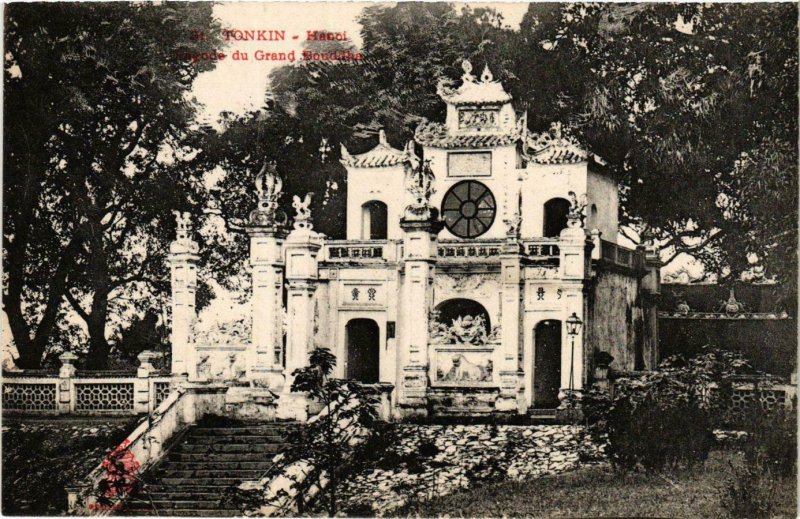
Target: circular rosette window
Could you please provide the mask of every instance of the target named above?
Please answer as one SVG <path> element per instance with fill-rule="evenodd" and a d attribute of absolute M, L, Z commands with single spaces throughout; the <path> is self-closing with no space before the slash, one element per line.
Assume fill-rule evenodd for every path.
<path fill-rule="evenodd" d="M 442 216 L 448 230 L 454 235 L 461 238 L 474 238 L 484 234 L 491 226 L 496 216 L 496 201 L 488 187 L 478 181 L 468 180 L 457 183 L 444 196 L 442 207 Z"/>

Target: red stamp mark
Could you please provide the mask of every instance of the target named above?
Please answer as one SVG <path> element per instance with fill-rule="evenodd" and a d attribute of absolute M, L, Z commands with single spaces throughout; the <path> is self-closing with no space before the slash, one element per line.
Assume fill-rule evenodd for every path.
<path fill-rule="evenodd" d="M 109 454 L 102 464 L 102 468 L 107 472 L 105 478 L 101 484 L 101 488 L 104 497 L 109 498 L 117 496 L 129 495 L 134 490 L 138 480 L 136 474 L 141 464 L 136 460 L 132 452 L 128 448 L 131 442 L 126 439 Z"/>

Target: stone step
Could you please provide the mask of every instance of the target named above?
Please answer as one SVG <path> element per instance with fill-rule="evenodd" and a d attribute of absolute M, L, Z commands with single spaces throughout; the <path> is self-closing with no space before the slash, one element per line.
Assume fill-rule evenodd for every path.
<path fill-rule="evenodd" d="M 253 481 L 262 478 L 272 466 L 272 458 L 279 452 L 290 446 L 287 442 L 290 430 L 300 426 L 295 422 L 248 423 L 239 422 L 228 425 L 221 419 L 207 421 L 191 428 L 186 433 L 159 464 L 145 474 L 146 485 L 137 501 L 131 502 L 124 511 L 124 515 L 165 516 L 221 517 L 242 516 L 241 511 L 231 508 L 231 504 L 223 504 L 222 499 L 228 489 L 237 486 L 245 481 Z"/>
<path fill-rule="evenodd" d="M 241 443 L 239 444 L 225 444 L 215 445 L 217 444 L 201 445 L 183 444 L 175 447 L 175 452 L 186 453 L 270 453 L 275 454 L 290 444 L 253 444 Z"/>
<path fill-rule="evenodd" d="M 213 444 L 236 443 L 247 443 L 251 444 L 256 443 L 262 444 L 277 443 L 282 443 L 286 441 L 286 435 L 281 434 L 259 435 L 248 435 L 236 434 L 208 436 L 206 435 L 190 435 L 184 437 L 181 444 L 191 444 L 196 445 Z"/>
<path fill-rule="evenodd" d="M 250 480 L 259 478 L 264 472 L 264 470 L 241 469 L 230 469 L 226 470 L 214 469 L 204 469 L 182 470 L 165 467 L 156 469 L 153 475 L 156 478 L 228 478 L 237 478 L 241 480 Z"/>
<path fill-rule="evenodd" d="M 201 500 L 189 499 L 183 500 L 161 499 L 153 499 L 147 502 L 142 502 L 136 503 L 143 508 L 150 508 L 159 511 L 167 511 L 178 509 L 200 510 L 204 509 L 208 510 L 223 509 L 232 505 L 223 505 L 219 497 L 214 500 Z"/>
<path fill-rule="evenodd" d="M 257 435 L 284 434 L 293 430 L 299 427 L 296 423 L 286 424 L 276 422 L 275 424 L 263 425 L 251 427 L 231 427 L 227 428 L 219 427 L 196 427 L 189 431 L 190 436 L 209 436 L 242 435 L 250 436 Z"/>
<path fill-rule="evenodd" d="M 210 502 L 221 502 L 224 491 L 217 487 L 211 487 L 215 489 L 213 492 L 193 491 L 190 487 L 179 487 L 185 489 L 184 491 L 173 489 L 169 491 L 156 492 L 152 491 L 144 492 L 140 495 L 139 501 L 148 502 L 149 498 L 155 501 L 162 501 L 166 500 L 185 501 Z"/>
<path fill-rule="evenodd" d="M 153 483 L 146 486 L 146 493 L 150 495 L 175 494 L 200 496 L 204 496 L 203 499 L 207 499 L 205 496 L 209 498 L 219 499 L 222 494 L 221 486 L 197 485 L 182 485 L 179 489 L 171 485 L 166 485 L 159 483 Z"/>
<path fill-rule="evenodd" d="M 159 482 L 169 486 L 176 487 L 212 486 L 218 488 L 218 489 L 240 484 L 242 482 L 246 480 L 239 477 L 212 477 L 208 478 L 190 477 L 159 477 Z"/>
<path fill-rule="evenodd" d="M 213 462 L 235 462 L 258 461 L 271 461 L 275 455 L 261 452 L 249 453 L 242 453 L 236 452 L 230 453 L 190 453 L 171 451 L 168 455 L 168 461 L 193 462 L 200 462 L 204 461 Z"/>
<path fill-rule="evenodd" d="M 134 509 L 134 508 L 124 510 L 126 516 L 172 516 L 195 517 L 240 517 L 244 515 L 242 511 L 234 509 L 173 509 L 164 511 L 144 508 Z"/>
<path fill-rule="evenodd" d="M 250 460 L 244 461 L 237 459 L 226 461 L 194 460 L 196 461 L 180 461 L 168 460 L 160 466 L 172 470 L 195 470 L 199 469 L 210 470 L 233 470 L 237 469 L 264 470 L 270 468 L 273 464 L 269 459 L 265 460 L 262 455 L 262 460 Z"/>

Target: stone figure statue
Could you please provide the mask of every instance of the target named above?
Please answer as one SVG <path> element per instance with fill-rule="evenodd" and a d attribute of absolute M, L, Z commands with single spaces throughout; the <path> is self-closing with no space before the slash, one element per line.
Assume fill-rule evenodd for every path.
<path fill-rule="evenodd" d="M 313 230 L 313 225 L 311 221 L 311 215 L 310 206 L 312 197 L 314 193 L 307 193 L 302 201 L 296 194 L 293 198 L 292 207 L 297 211 L 294 220 L 294 228 L 300 230 Z"/>
<path fill-rule="evenodd" d="M 176 219 L 176 239 L 170 244 L 170 253 L 196 253 L 200 250 L 197 243 L 191 239 L 190 235 L 192 228 L 191 213 L 174 210 L 173 213 Z"/>
<path fill-rule="evenodd" d="M 568 194 L 570 201 L 570 208 L 567 217 L 569 227 L 583 227 L 585 218 L 585 209 L 587 205 L 587 200 L 586 193 L 578 197 L 575 192 L 571 191 Z"/>
<path fill-rule="evenodd" d="M 428 220 L 433 216 L 430 204 L 431 197 L 436 191 L 434 187 L 435 177 L 428 161 L 425 161 L 412 169 L 407 179 L 407 189 L 412 197 L 412 202 L 406 207 L 405 214 L 406 218 L 410 220 Z"/>

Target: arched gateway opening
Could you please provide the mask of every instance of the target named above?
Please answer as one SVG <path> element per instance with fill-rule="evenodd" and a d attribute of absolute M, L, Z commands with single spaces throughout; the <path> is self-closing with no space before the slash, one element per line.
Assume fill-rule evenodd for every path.
<path fill-rule="evenodd" d="M 346 326 L 347 361 L 346 368 L 346 378 L 355 380 L 365 383 L 377 383 L 379 379 L 379 373 L 380 331 L 377 323 L 371 319 L 358 318 L 350 320 Z"/>
<path fill-rule="evenodd" d="M 560 389 L 561 369 L 561 333 L 562 325 L 560 320 L 546 320 L 538 323 L 535 328 L 534 333 L 535 342 L 534 347 L 533 397 L 535 408 L 556 408 L 559 404 L 558 394 Z"/>

